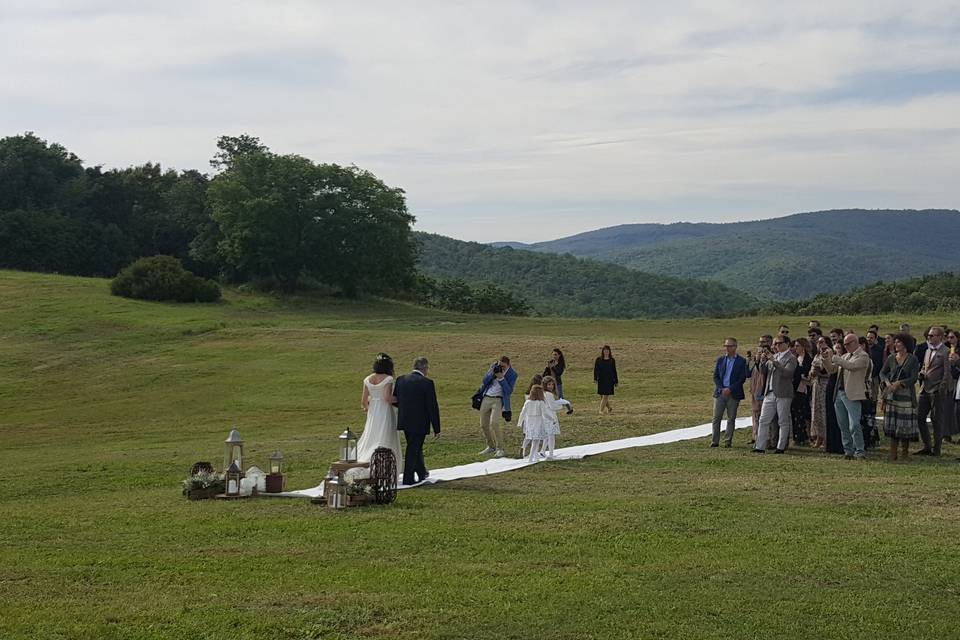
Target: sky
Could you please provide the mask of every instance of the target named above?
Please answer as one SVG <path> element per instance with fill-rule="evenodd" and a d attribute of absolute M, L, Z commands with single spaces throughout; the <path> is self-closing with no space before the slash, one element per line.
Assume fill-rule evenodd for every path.
<path fill-rule="evenodd" d="M 0 13 L 0 137 L 29 131 L 65 146 L 90 165 L 125 167 L 150 161 L 178 169 L 209 169 L 218 135 L 257 135 L 272 151 L 369 169 L 390 186 L 404 188 L 417 229 L 469 240 L 535 242 L 611 225 L 638 222 L 737 221 L 834 208 L 958 208 L 960 199 L 960 1 L 703 2 L 496 2 L 178 1 L 150 2 L 1 0 Z"/>

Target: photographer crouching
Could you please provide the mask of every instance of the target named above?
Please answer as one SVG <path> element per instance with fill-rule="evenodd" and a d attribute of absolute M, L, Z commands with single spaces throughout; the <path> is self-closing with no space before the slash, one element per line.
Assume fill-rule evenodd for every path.
<path fill-rule="evenodd" d="M 504 456 L 504 438 L 500 418 L 509 423 L 512 419 L 511 404 L 510 400 L 519 374 L 511 367 L 510 360 L 507 356 L 503 356 L 492 364 L 483 378 L 481 386 L 477 393 L 481 398 L 479 407 L 480 415 L 480 424 L 485 437 L 487 446 L 480 454 L 493 456 L 499 458 Z"/>

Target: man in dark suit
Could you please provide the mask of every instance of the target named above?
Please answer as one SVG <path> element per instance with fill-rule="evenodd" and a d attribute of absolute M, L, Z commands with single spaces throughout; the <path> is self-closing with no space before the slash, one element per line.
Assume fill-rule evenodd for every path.
<path fill-rule="evenodd" d="M 918 399 L 917 415 L 921 438 L 924 446 L 914 455 L 940 455 L 947 413 L 953 410 L 952 395 L 954 388 L 949 357 L 949 350 L 943 342 L 944 332 L 943 327 L 931 326 L 926 334 L 927 341 L 917 347 L 916 354 L 921 366 L 919 379 L 921 392 Z M 930 430 L 926 424 L 929 414 L 933 429 L 933 439 L 931 440 Z"/>
<path fill-rule="evenodd" d="M 713 435 L 711 447 L 718 447 L 720 442 L 720 425 L 724 412 L 727 416 L 727 424 L 725 436 L 725 448 L 731 447 L 733 438 L 739 402 L 745 398 L 743 386 L 748 376 L 748 368 L 746 359 L 736 353 L 738 344 L 736 338 L 727 338 L 724 342 L 726 353 L 720 356 L 716 362 L 713 377 L 715 385 L 714 397 L 715 401 L 713 424 Z"/>
<path fill-rule="evenodd" d="M 436 439 L 440 438 L 440 420 L 438 402 L 434 383 L 428 376 L 428 360 L 420 356 L 414 363 L 414 370 L 409 374 L 400 377 L 395 383 L 394 390 L 398 412 L 397 428 L 405 433 L 406 445 L 403 474 L 403 484 L 408 486 L 426 480 L 429 474 L 425 466 L 423 455 L 424 442 L 432 426 Z"/>

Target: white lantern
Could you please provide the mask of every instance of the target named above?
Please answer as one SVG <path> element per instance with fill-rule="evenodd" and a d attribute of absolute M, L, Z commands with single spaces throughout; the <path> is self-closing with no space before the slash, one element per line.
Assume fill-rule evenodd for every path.
<path fill-rule="evenodd" d="M 225 448 L 224 469 L 227 469 L 232 463 L 236 463 L 242 477 L 243 474 L 243 442 L 237 429 L 233 428 L 225 441 Z"/>
<path fill-rule="evenodd" d="M 225 476 L 225 495 L 229 497 L 239 497 L 241 494 L 241 479 L 242 474 L 240 469 L 236 463 L 233 461 L 227 469 Z"/>

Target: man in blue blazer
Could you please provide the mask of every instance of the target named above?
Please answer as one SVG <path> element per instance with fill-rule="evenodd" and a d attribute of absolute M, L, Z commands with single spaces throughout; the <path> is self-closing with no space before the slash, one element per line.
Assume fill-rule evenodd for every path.
<path fill-rule="evenodd" d="M 727 424 L 725 436 L 725 448 L 731 447 L 732 443 L 739 402 L 745 398 L 743 386 L 748 376 L 747 361 L 737 353 L 738 344 L 736 338 L 727 338 L 724 342 L 725 353 L 716 362 L 713 376 L 715 387 L 714 397 L 715 401 L 713 424 L 713 435 L 711 447 L 718 447 L 720 442 L 720 426 L 723 414 L 727 413 Z"/>

